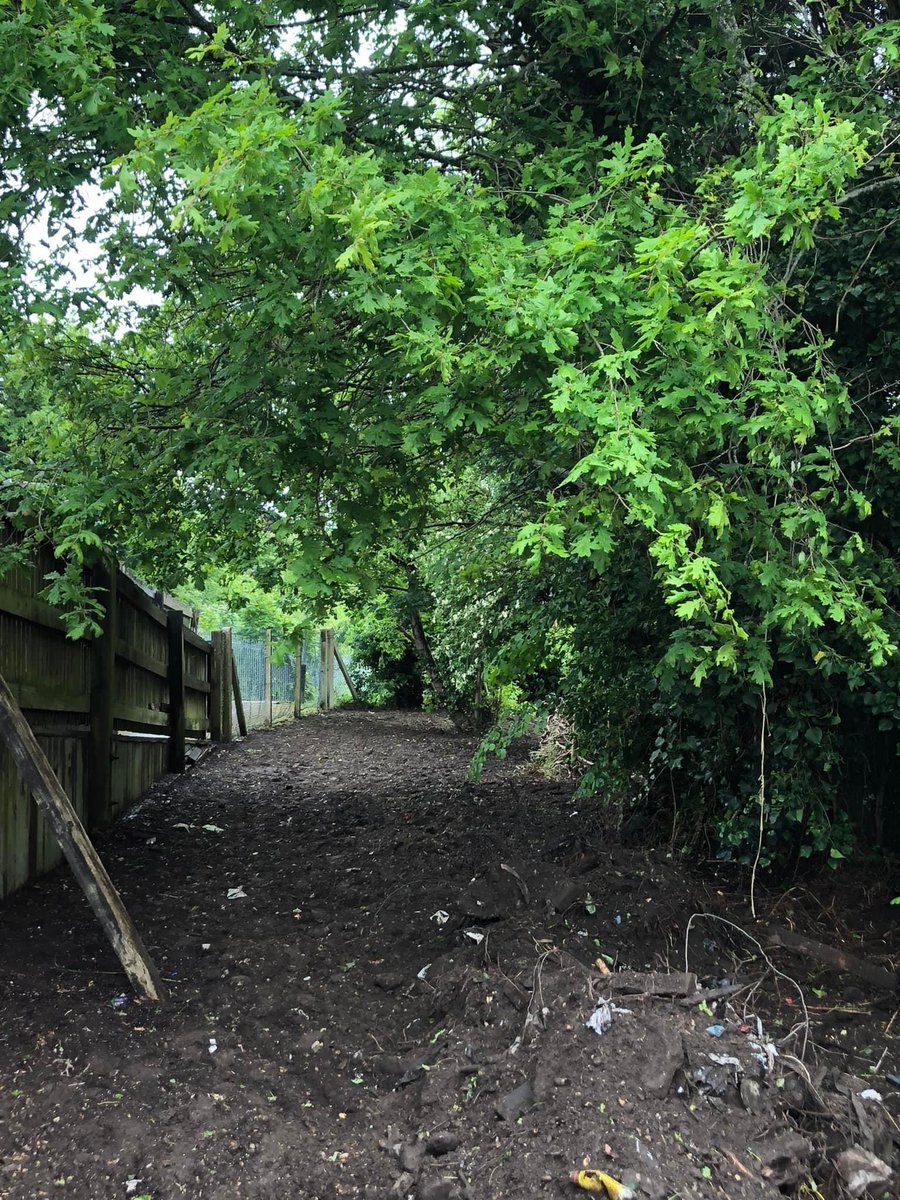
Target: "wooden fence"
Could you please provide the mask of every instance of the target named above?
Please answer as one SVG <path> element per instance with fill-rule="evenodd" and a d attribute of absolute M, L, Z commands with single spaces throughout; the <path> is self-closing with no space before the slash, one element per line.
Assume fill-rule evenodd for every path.
<path fill-rule="evenodd" d="M 88 581 L 104 602 L 103 636 L 69 640 L 59 612 L 40 598 L 46 575 L 55 565 L 49 551 L 41 552 L 30 566 L 13 570 L 0 581 L 0 668 L 78 814 L 88 828 L 103 827 L 167 771 L 183 771 L 187 745 L 213 737 L 230 739 L 231 665 L 221 641 L 214 658 L 213 646 L 186 624 L 184 611 L 163 606 L 120 569 L 94 568 Z M 61 858 L 60 850 L 25 788 L 9 754 L 0 749 L 0 898 L 53 867 Z"/>

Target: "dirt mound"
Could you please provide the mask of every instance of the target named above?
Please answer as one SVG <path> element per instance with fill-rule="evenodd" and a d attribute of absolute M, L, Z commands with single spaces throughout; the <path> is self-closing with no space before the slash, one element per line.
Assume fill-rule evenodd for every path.
<path fill-rule="evenodd" d="M 212 754 L 185 779 L 166 781 L 103 841 L 102 851 L 169 983 L 172 1001 L 161 1011 L 127 996 L 118 969 L 70 879 L 61 871 L 0 908 L 0 1196 L 15 1200 L 44 1197 L 289 1200 L 341 1197 L 429 1200 L 578 1196 L 570 1172 L 589 1165 L 622 1181 L 639 1200 L 892 1195 L 898 1107 L 893 997 L 861 992 L 848 982 L 756 945 L 728 921 L 744 921 L 721 876 L 690 876 L 666 853 L 610 845 L 599 801 L 574 801 L 570 788 L 518 775 L 513 760 L 476 785 L 464 781 L 474 744 L 436 718 L 358 713 L 310 719 Z"/>

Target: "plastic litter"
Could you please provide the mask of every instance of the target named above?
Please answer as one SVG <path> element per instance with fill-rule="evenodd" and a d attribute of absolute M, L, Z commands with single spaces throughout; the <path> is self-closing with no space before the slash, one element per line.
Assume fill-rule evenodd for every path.
<path fill-rule="evenodd" d="M 724 1026 L 720 1024 L 713 1024 L 706 1028 L 706 1033 L 714 1037 L 719 1038 L 723 1036 L 726 1031 Z"/>
<path fill-rule="evenodd" d="M 209 1041 L 208 1050 L 211 1055 L 217 1053 L 218 1047 L 217 1040 L 214 1038 L 210 1038 Z"/>
<path fill-rule="evenodd" d="M 635 1194 L 633 1190 L 606 1173 L 598 1170 L 580 1170 L 571 1172 L 570 1181 L 584 1190 L 606 1196 L 610 1200 L 632 1200 Z"/>
<path fill-rule="evenodd" d="M 416 978 L 424 981 L 426 977 L 427 973 L 429 969 L 432 964 L 430 963 L 423 966 L 417 974 Z"/>
<path fill-rule="evenodd" d="M 714 1063 L 721 1066 L 730 1066 L 740 1070 L 741 1062 L 737 1057 L 710 1053 L 706 1056 Z"/>
<path fill-rule="evenodd" d="M 449 912 L 440 909 L 433 913 L 430 919 L 436 922 L 441 927 L 449 921 Z"/>
<path fill-rule="evenodd" d="M 115 996 L 114 996 L 110 1002 L 111 1007 L 116 1010 L 122 1009 L 126 1006 L 128 998 L 127 994 L 120 994 Z"/>
<path fill-rule="evenodd" d="M 599 1036 L 612 1024 L 614 1015 L 631 1015 L 632 1010 L 613 1005 L 609 1000 L 600 999 L 594 1011 L 584 1024 Z"/>
<path fill-rule="evenodd" d="M 464 931 L 464 935 L 472 940 L 477 944 L 479 944 L 484 940 L 485 936 L 482 932 L 469 929 Z"/>
<path fill-rule="evenodd" d="M 868 1088 L 858 1092 L 858 1099 L 865 1101 L 869 1101 L 879 1103 L 883 1103 L 883 1097 L 878 1091 L 872 1088 Z"/>
<path fill-rule="evenodd" d="M 247 898 L 247 895 L 242 886 L 239 886 L 228 889 L 227 895 L 227 899 L 232 900 L 243 898 Z"/>

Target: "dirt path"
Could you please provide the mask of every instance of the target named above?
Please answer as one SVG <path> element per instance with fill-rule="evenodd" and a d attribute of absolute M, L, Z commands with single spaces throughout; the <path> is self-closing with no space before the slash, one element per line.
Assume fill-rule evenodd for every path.
<path fill-rule="evenodd" d="M 607 847 L 599 814 L 566 786 L 525 777 L 508 761 L 476 785 L 464 781 L 473 746 L 439 719 L 420 715 L 346 714 L 302 721 L 210 755 L 187 778 L 165 781 L 101 842 L 101 850 L 171 987 L 171 1003 L 161 1012 L 123 995 L 123 981 L 72 880 L 62 871 L 0 906 L 0 1196 L 14 1200 L 44 1197 L 260 1200 L 578 1196 L 567 1175 L 585 1161 L 633 1184 L 639 1197 L 775 1197 L 816 1177 L 827 1196 L 837 1152 L 854 1141 L 891 1160 L 897 1112 L 892 1008 L 869 996 L 847 1001 L 834 978 L 814 981 L 832 1016 L 814 1019 L 806 1066 L 796 1062 L 799 996 L 771 975 L 759 990 L 703 1007 L 647 994 L 661 983 L 590 970 L 598 955 L 635 971 L 683 971 L 684 932 L 691 912 L 725 908 L 721 890 L 686 877 L 661 853 Z M 715 922 L 700 921 L 691 942 L 691 966 L 705 986 L 760 979 L 764 969 Z M 612 999 L 611 1024 L 599 1035 L 584 1025 L 603 996 Z M 869 1086 L 884 1094 L 885 1105 L 858 1097 Z"/>

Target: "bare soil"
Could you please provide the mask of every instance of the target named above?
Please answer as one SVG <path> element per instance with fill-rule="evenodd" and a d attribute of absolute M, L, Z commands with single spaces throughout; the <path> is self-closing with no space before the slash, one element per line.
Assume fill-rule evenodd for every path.
<path fill-rule="evenodd" d="M 438 716 L 341 712 L 295 723 L 210 753 L 187 777 L 165 779 L 97 844 L 168 982 L 170 1001 L 161 1009 L 132 997 L 72 878 L 63 869 L 0 906 L 0 1196 L 13 1200 L 49 1197 L 284 1200 L 578 1197 L 568 1174 L 588 1164 L 628 1183 L 643 1200 L 843 1196 L 837 1155 L 853 1144 L 893 1165 L 898 1129 L 897 999 L 779 950 L 764 951 L 730 923 L 752 929 L 734 879 L 704 865 L 691 872 L 665 848 L 625 847 L 609 838 L 600 800 L 575 800 L 570 786 L 530 775 L 525 748 L 472 784 L 465 776 L 475 745 Z M 825 878 L 767 896 L 764 916 L 890 965 L 898 949 L 884 880 Z M 700 1004 L 682 977 L 686 964 L 701 990 L 740 989 Z M 598 1008 L 611 1020 L 599 1034 L 585 1024 Z M 893 1180 L 871 1194 L 897 1195 Z"/>

